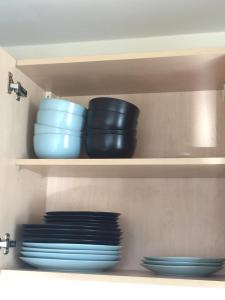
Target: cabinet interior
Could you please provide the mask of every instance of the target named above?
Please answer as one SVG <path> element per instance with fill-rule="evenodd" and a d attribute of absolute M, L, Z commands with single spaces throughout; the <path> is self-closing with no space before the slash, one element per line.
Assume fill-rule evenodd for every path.
<path fill-rule="evenodd" d="M 224 66 L 225 62 L 224 49 L 202 49 L 200 50 L 186 50 L 162 52 L 138 53 L 129 53 L 113 55 L 97 56 L 66 57 L 60 58 L 33 59 L 17 60 L 17 67 L 36 82 L 40 86 L 45 90 L 50 90 L 60 96 L 82 95 L 132 93 L 167 92 L 201 90 L 217 90 L 223 88 L 225 73 Z"/>
<path fill-rule="evenodd" d="M 118 268 L 124 270 L 144 270 L 140 265 L 141 258 L 145 255 L 198 256 L 225 256 L 225 241 L 223 237 L 225 225 L 223 214 L 224 203 L 223 199 L 225 178 L 212 178 L 208 179 L 198 178 L 85 178 L 60 177 L 48 177 L 47 186 L 46 210 L 97 210 L 116 211 L 121 213 L 121 224 L 123 231 L 123 254 L 121 262 Z M 193 91 L 191 92 L 160 93 L 142 94 L 118 95 L 113 96 L 130 101 L 138 105 L 141 111 L 138 128 L 138 142 L 135 157 L 207 157 L 224 156 L 224 132 L 225 128 L 223 91 Z M 92 97 L 87 96 L 83 97 L 70 97 L 68 98 L 86 106 Z M 204 126 L 208 127 L 204 133 Z"/>
<path fill-rule="evenodd" d="M 224 94 L 222 90 L 211 90 L 207 91 L 200 91 L 178 92 L 160 93 L 126 94 L 112 95 L 112 97 L 120 98 L 131 102 L 137 105 L 140 110 L 137 132 L 137 145 L 134 158 L 156 158 L 189 157 L 217 157 L 224 156 L 225 150 L 225 143 L 224 139 L 225 133 L 225 122 L 224 117 L 225 113 Z M 89 100 L 96 96 L 66 97 L 88 107 Z"/>
<path fill-rule="evenodd" d="M 48 178 L 46 210 L 103 210 L 120 212 L 121 216 L 120 220 L 123 231 L 123 253 L 121 262 L 118 268 L 126 270 L 144 270 L 140 265 L 141 258 L 145 255 L 184 256 L 216 256 L 223 257 L 225 254 L 225 246 L 224 233 L 225 223 L 223 215 L 224 205 L 225 179 L 119 179 L 65 178 Z"/>
<path fill-rule="evenodd" d="M 0 102 L 2 109 L 8 109 L 11 119 L 0 120 L 1 129 L 7 124 L 10 125 L 10 135 L 5 136 L 6 144 L 5 153 L 1 153 L 1 158 L 5 158 L 7 151 L 22 144 L 17 152 L 11 154 L 2 176 L 9 183 L 4 187 L 5 182 L 1 182 L 2 201 L 5 219 L 0 219 L 2 234 L 9 230 L 19 239 L 17 232 L 20 224 L 25 223 L 40 222 L 43 212 L 49 210 L 88 210 L 115 211 L 121 213 L 121 222 L 123 233 L 123 256 L 118 269 L 127 270 L 143 270 L 139 263 L 143 255 L 220 256 L 225 258 L 225 220 L 223 213 L 225 206 L 223 199 L 225 190 L 225 178 L 91 178 L 65 177 L 58 173 L 56 177 L 45 177 L 37 173 L 15 166 L 15 158 L 32 158 L 32 136 L 34 120 L 38 102 L 44 92 L 25 75 L 15 68 L 15 60 L 11 65 L 32 92 L 30 98 L 20 103 L 11 98 L 7 101 Z M 222 89 L 216 90 L 189 91 L 185 92 L 178 91 L 174 92 L 112 95 L 137 104 L 141 111 L 138 128 L 138 142 L 134 158 L 206 157 L 223 157 L 225 152 L 224 95 Z M 17 249 L 13 249 L 7 257 L 0 256 L 0 265 L 4 268 L 25 267 L 16 258 Z M 68 98 L 82 104 L 86 105 L 93 96 L 72 96 Z M 18 117 L 23 122 L 16 122 L 19 109 L 24 115 Z M 1 53 L 4 58 L 10 59 L 6 53 Z M 2 69 L 8 73 L 8 65 Z M 169 71 L 165 76 L 164 81 L 169 77 Z M 97 92 L 104 83 L 98 85 Z M 191 81 L 192 88 L 195 76 Z M 43 78 L 47 73 L 43 72 Z M 218 88 L 217 84 L 212 87 Z"/>

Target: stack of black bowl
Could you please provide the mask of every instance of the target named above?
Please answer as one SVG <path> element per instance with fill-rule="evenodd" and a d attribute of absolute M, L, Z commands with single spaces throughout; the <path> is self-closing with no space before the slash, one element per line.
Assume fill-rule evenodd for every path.
<path fill-rule="evenodd" d="M 135 105 L 123 100 L 106 97 L 93 98 L 89 103 L 89 107 L 87 119 L 87 126 L 86 149 L 88 156 L 92 158 L 127 158 L 132 157 L 136 146 L 136 131 L 139 109 Z"/>

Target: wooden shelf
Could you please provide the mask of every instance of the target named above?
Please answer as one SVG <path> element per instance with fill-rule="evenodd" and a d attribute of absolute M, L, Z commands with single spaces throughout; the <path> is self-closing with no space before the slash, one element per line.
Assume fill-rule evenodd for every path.
<path fill-rule="evenodd" d="M 225 49 L 211 49 L 180 51 L 160 52 L 156 52 L 137 54 L 129 54 L 98 56 L 70 57 L 50 59 L 39 59 L 17 60 L 17 67 L 41 87 L 45 90 L 51 91 L 60 96 L 120 94 L 156 92 L 187 91 L 196 90 L 221 90 L 225 81 Z"/>
<path fill-rule="evenodd" d="M 45 176 L 54 177 L 82 177 L 105 178 L 177 178 L 202 178 L 225 177 L 225 157 L 218 158 L 211 157 L 209 158 L 145 158 L 123 159 L 16 159 L 16 165 L 23 169 L 27 169 Z"/>
<path fill-rule="evenodd" d="M 92 281 L 110 282 L 117 283 L 144 284 L 159 285 L 182 286 L 196 287 L 219 288 L 225 288 L 225 278 L 223 277 L 216 276 L 205 278 L 186 278 L 164 277 L 154 276 L 147 272 L 127 271 L 119 271 L 111 273 L 93 274 L 71 273 L 54 272 L 31 270 L 1 270 L 1 276 L 5 279 L 10 279 L 12 280 L 18 278 L 26 280 L 26 278 L 33 279 L 34 280 L 46 278 L 47 280 L 54 279 L 60 280 L 61 279 L 65 280 Z"/>

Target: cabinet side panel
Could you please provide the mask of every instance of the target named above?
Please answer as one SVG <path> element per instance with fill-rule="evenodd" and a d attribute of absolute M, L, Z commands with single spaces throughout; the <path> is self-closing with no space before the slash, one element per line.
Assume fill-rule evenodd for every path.
<path fill-rule="evenodd" d="M 42 179 L 39 175 L 26 171 L 21 171 L 15 164 L 15 159 L 19 157 L 27 157 L 32 155 L 32 145 L 33 125 L 37 104 L 40 98 L 43 94 L 43 90 L 36 85 L 28 78 L 15 68 L 15 60 L 7 54 L 4 50 L 0 48 L 0 144 L 0 235 L 2 238 L 7 231 L 15 238 L 19 239 L 19 224 L 38 220 L 45 208 L 46 179 Z M 20 81 L 23 86 L 28 90 L 28 98 L 22 98 L 20 102 L 16 100 L 16 94 L 7 94 L 8 74 L 9 71 L 13 73 L 15 81 Z M 4 256 L 1 250 L 0 254 L 0 268 L 11 268 L 17 266 L 17 248 L 12 250 L 9 254 Z"/>

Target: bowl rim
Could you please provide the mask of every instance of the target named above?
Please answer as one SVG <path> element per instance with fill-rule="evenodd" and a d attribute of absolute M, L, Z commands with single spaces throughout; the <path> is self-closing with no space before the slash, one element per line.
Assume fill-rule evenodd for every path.
<path fill-rule="evenodd" d="M 110 97 L 106 97 L 102 96 L 104 97 L 98 97 L 92 98 L 89 102 L 89 108 L 91 104 L 92 105 L 93 105 L 95 101 L 108 101 L 119 102 L 117 103 L 124 106 L 128 106 L 127 107 L 128 110 L 129 108 L 136 111 L 137 112 L 141 111 L 140 110 L 136 105 L 132 103 L 125 100 L 118 98 Z"/>
<path fill-rule="evenodd" d="M 78 117 L 82 119 L 85 119 L 85 116 L 75 113 L 65 112 L 67 111 L 63 111 L 51 109 L 41 110 L 40 108 L 37 113 L 38 116 L 43 113 L 55 113 L 59 114 L 72 115 L 72 116 L 77 118 Z"/>
<path fill-rule="evenodd" d="M 48 128 L 46 130 L 50 130 L 54 129 L 61 130 L 68 132 L 69 134 L 74 134 L 83 133 L 83 130 L 74 130 L 61 128 L 54 126 L 46 125 L 39 123 L 35 123 L 34 126 L 34 131 L 39 126 Z M 44 130 L 46 129 L 42 129 Z M 70 131 L 71 133 L 69 133 Z"/>
<path fill-rule="evenodd" d="M 74 107 L 78 107 L 82 110 L 85 111 L 88 109 L 86 107 L 80 104 L 67 99 L 54 97 L 50 97 L 52 98 L 41 98 L 41 100 L 39 106 L 39 108 L 41 104 L 45 101 L 50 102 L 50 101 L 55 102 L 53 101 L 64 103 L 69 105 L 73 105 Z"/>
<path fill-rule="evenodd" d="M 131 111 L 123 112 L 115 110 L 109 109 L 99 109 L 99 108 L 97 109 L 89 108 L 87 112 L 87 116 L 90 113 L 95 114 L 93 113 L 103 112 L 118 114 L 127 116 L 125 115 L 127 115 L 131 117 L 132 114 L 133 116 L 133 118 L 138 119 L 138 115 L 135 111 L 135 113 Z"/>
<path fill-rule="evenodd" d="M 80 139 L 82 139 L 82 135 L 78 136 L 78 135 L 67 134 L 55 133 L 42 133 L 38 134 L 34 134 L 33 136 L 35 139 L 36 136 L 47 135 L 52 135 L 67 136 L 73 136 L 73 140 L 74 138 L 75 137 L 76 137 Z"/>

